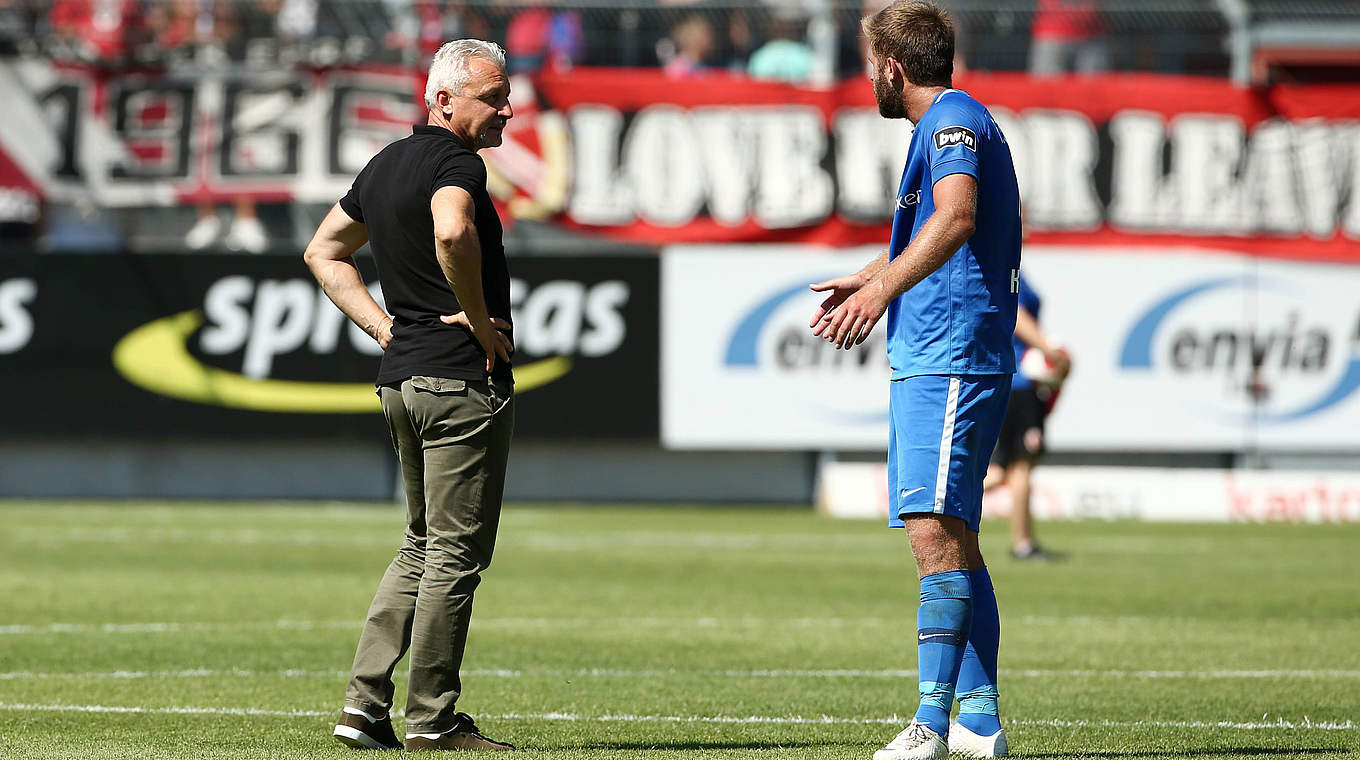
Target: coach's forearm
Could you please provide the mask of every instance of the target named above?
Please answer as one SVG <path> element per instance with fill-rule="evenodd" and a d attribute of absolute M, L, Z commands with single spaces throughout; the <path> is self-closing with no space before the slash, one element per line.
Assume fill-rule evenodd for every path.
<path fill-rule="evenodd" d="M 307 252 L 304 256 L 305 262 L 331 301 L 350 319 L 377 341 L 380 329 L 392 319 L 368 290 L 352 257 L 333 259 Z"/>
<path fill-rule="evenodd" d="M 443 235 L 437 235 L 435 241 L 437 258 L 441 268 L 463 311 L 471 323 L 479 325 L 489 322 L 490 316 L 487 310 L 482 284 L 482 252 L 475 227 L 469 223 Z"/>
<path fill-rule="evenodd" d="M 974 223 L 971 215 L 942 213 L 938 211 L 925 221 L 920 231 L 904 251 L 885 267 L 875 280 L 889 300 L 901 295 L 942 266 L 974 233 Z"/>

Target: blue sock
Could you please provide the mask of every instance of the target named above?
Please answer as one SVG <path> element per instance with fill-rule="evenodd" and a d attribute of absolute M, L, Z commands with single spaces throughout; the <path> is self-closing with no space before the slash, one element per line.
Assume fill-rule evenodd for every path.
<path fill-rule="evenodd" d="M 973 605 L 971 626 L 956 689 L 956 695 L 960 704 L 959 723 L 978 735 L 991 736 L 1000 730 L 998 705 L 997 670 L 999 639 L 999 617 L 995 594 L 988 571 L 984 568 L 970 572 Z"/>
<path fill-rule="evenodd" d="M 971 595 L 969 574 L 964 569 L 926 575 L 920 581 L 920 607 L 918 613 L 918 657 L 920 704 L 915 716 L 917 721 L 926 725 L 942 737 L 947 735 L 950 715 L 971 618 Z"/>

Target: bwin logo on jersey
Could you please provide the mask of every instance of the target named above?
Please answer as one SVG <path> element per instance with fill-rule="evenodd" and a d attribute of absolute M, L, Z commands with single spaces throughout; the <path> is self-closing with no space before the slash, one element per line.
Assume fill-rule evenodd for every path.
<path fill-rule="evenodd" d="M 960 145 L 976 152 L 977 148 L 977 141 L 976 134 L 970 129 L 958 126 L 942 128 L 936 131 L 933 136 L 936 149 L 940 150 L 952 146 Z"/>

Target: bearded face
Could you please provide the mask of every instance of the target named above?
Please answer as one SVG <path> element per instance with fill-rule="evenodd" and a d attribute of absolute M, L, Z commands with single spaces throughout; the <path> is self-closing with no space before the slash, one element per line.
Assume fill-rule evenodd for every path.
<path fill-rule="evenodd" d="M 874 75 L 872 80 L 874 93 L 880 114 L 883 118 L 894 119 L 906 118 L 906 110 L 900 89 L 895 89 L 887 77 L 884 69 L 875 68 Z"/>

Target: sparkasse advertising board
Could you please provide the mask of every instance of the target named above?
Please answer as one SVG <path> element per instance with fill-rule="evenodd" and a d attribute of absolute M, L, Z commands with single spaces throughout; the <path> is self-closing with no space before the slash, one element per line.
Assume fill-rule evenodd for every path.
<path fill-rule="evenodd" d="M 1043 298 L 1040 323 L 1073 353 L 1075 370 L 1063 388 L 1048 429 L 1049 448 L 1071 450 L 1172 450 L 1239 451 L 1258 447 L 1300 450 L 1360 450 L 1360 269 L 1350 266 L 1275 260 L 1190 249 L 1158 252 L 1145 249 L 1030 247 L 1024 251 L 1021 270 Z M 879 450 L 886 448 L 888 369 L 884 344 L 887 322 L 881 322 L 867 343 L 851 351 L 838 351 L 811 335 L 807 323 L 822 297 L 807 288 L 810 283 L 857 269 L 877 254 L 873 247 L 833 254 L 822 248 L 785 246 L 751 249 L 717 246 L 675 246 L 665 251 L 663 265 L 662 439 L 674 448 L 830 449 Z"/>
<path fill-rule="evenodd" d="M 102 438 L 377 437 L 387 435 L 373 383 L 382 350 L 331 303 L 298 256 L 130 254 L 10 255 L 0 279 L 0 388 L 9 399 L 23 399 L 6 413 L 5 431 L 10 438 L 98 437 Z M 657 261 L 649 256 L 511 257 L 511 293 L 519 435 L 524 438 L 621 438 L 654 440 L 657 434 Z M 372 292 L 382 299 L 371 260 L 362 255 L 358 261 Z"/>

